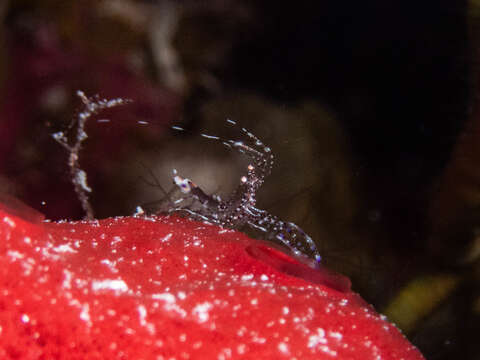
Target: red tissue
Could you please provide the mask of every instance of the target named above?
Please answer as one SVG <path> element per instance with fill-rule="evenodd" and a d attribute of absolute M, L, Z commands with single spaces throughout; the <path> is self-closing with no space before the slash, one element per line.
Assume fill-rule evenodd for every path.
<path fill-rule="evenodd" d="M 0 359 L 282 359 L 424 359 L 419 351 L 405 339 L 398 329 L 351 291 L 349 279 L 323 269 L 314 269 L 265 243 L 254 240 L 241 233 L 177 217 L 117 218 L 86 222 L 31 222 L 31 217 L 19 218 L 0 205 Z"/>

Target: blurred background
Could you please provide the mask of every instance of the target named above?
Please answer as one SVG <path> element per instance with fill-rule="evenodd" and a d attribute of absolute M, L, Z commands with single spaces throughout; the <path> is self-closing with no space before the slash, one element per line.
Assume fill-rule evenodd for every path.
<path fill-rule="evenodd" d="M 246 165 L 244 157 L 198 135 L 202 133 L 240 140 L 241 132 L 224 121 L 229 118 L 246 127 L 272 148 L 277 160 L 273 171 L 258 195 L 259 207 L 301 226 L 317 243 L 328 266 L 351 277 L 354 289 L 397 324 L 428 359 L 480 359 L 480 298 L 480 120 L 477 71 L 480 1 L 381 1 L 341 2 L 221 0 L 93 0 L 75 1 L 53 0 L 4 0 L 0 2 L 0 191 L 14 196 L 53 220 L 83 218 L 82 210 L 71 185 L 66 152 L 50 135 L 57 131 L 66 131 L 82 103 L 75 93 L 79 88 L 90 96 L 131 98 L 134 103 L 101 113 L 87 124 L 88 136 L 80 160 L 93 190 L 91 200 L 97 218 L 132 214 L 138 204 L 150 210 L 164 196 L 158 185 L 170 190 L 173 167 L 208 191 L 228 195 L 237 185 Z M 185 131 L 173 131 L 171 126 L 181 126 Z"/>

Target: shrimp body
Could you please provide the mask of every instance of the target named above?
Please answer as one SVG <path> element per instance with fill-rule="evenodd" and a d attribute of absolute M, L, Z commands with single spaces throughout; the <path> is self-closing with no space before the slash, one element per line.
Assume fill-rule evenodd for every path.
<path fill-rule="evenodd" d="M 270 175 L 274 160 L 274 156 L 269 148 L 258 138 L 243 127 L 242 131 L 246 136 L 249 143 L 243 141 L 225 140 L 215 136 L 201 135 L 207 138 L 221 141 L 224 145 L 245 155 L 252 160 L 247 167 L 247 173 L 240 178 L 240 183 L 236 189 L 226 200 L 222 200 L 219 195 L 208 195 L 190 179 L 180 176 L 175 169 L 173 181 L 183 194 L 183 198 L 169 211 L 173 212 L 183 212 L 196 219 L 209 222 L 226 228 L 239 229 L 246 226 L 264 233 L 266 239 L 281 243 L 298 256 L 312 255 L 319 264 L 321 257 L 312 238 L 293 222 L 285 222 L 263 210 L 256 207 L 256 193 L 263 184 L 266 177 Z M 185 198 L 198 204 L 194 210 L 187 206 L 182 205 Z M 237 125 L 233 120 L 227 120 L 231 125 Z"/>

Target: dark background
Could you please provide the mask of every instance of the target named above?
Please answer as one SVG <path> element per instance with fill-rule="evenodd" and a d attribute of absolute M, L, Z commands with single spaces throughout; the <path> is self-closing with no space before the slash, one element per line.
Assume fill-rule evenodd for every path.
<path fill-rule="evenodd" d="M 235 187 L 244 166 L 242 157 L 198 136 L 203 132 L 235 139 L 242 136 L 239 130 L 225 125 L 225 118 L 233 118 L 271 146 L 277 158 L 274 171 L 260 192 L 260 207 L 301 226 L 315 239 L 327 264 L 351 277 L 356 291 L 396 322 L 429 359 L 479 359 L 480 351 L 476 339 L 480 329 L 480 241 L 478 234 L 480 195 L 479 119 L 476 111 L 478 7 L 475 1 L 355 1 L 292 2 L 234 0 L 186 1 L 40 1 L 18 0 L 1 3 L 0 12 L 2 23 L 0 42 L 0 186 L 52 220 L 84 217 L 70 183 L 66 151 L 51 139 L 51 133 L 66 129 L 81 104 L 74 91 L 81 89 L 89 95 L 132 98 L 133 104 L 103 113 L 96 119 L 111 119 L 110 123 L 91 121 L 81 161 L 94 191 L 90 197 L 97 217 L 132 214 L 138 204 L 150 210 L 163 193 L 150 183 L 156 178 L 165 188 L 171 187 L 171 168 L 176 168 L 208 191 L 226 193 Z M 183 126 L 185 132 L 172 131 L 171 125 Z"/>

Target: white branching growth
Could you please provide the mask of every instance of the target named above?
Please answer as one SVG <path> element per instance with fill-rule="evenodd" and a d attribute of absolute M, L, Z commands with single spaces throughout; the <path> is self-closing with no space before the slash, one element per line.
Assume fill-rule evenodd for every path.
<path fill-rule="evenodd" d="M 126 104 L 132 100 L 119 98 L 109 100 L 105 99 L 101 99 L 98 97 L 88 98 L 82 91 L 78 90 L 77 94 L 83 102 L 84 108 L 72 122 L 70 128 L 76 125 L 76 133 L 73 137 L 73 141 L 70 141 L 67 133 L 61 131 L 52 134 L 54 139 L 67 149 L 69 153 L 68 165 L 70 170 L 73 185 L 82 207 L 85 212 L 87 219 L 94 219 L 94 214 L 89 199 L 88 195 L 92 190 L 88 185 L 86 172 L 81 169 L 79 162 L 79 154 L 82 148 L 82 144 L 88 137 L 85 128 L 86 123 L 88 119 L 102 110 Z"/>

